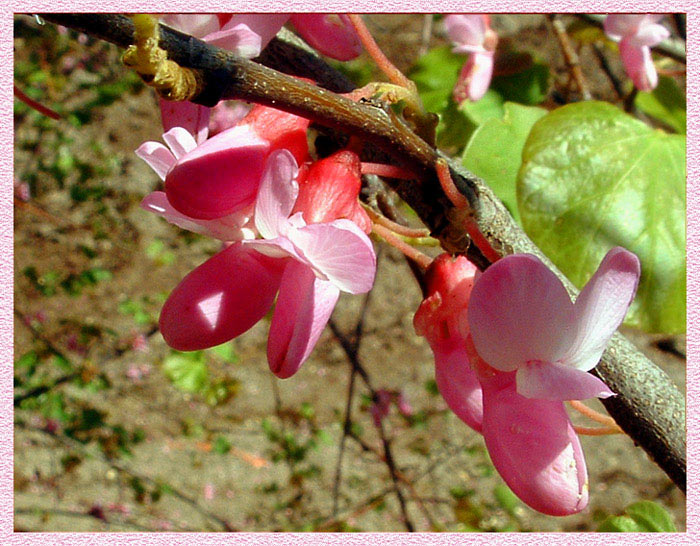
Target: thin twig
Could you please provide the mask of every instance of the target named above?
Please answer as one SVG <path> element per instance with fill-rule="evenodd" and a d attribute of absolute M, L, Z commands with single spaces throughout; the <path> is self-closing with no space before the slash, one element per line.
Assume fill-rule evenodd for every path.
<path fill-rule="evenodd" d="M 564 25 L 560 18 L 555 14 L 551 14 L 547 16 L 551 23 L 558 40 L 567 65 L 579 88 L 583 100 L 591 100 L 591 95 L 584 77 L 582 71 L 578 56 L 574 50 L 570 42 Z"/>
<path fill-rule="evenodd" d="M 431 528 L 436 528 L 436 522 L 432 515 L 424 504 L 422 499 L 416 490 L 412 480 L 402 472 L 397 470 L 397 476 L 400 481 L 405 484 L 411 494 L 412 499 L 415 501 L 423 513 Z M 352 431 L 349 436 L 358 443 L 364 451 L 374 454 L 378 459 L 385 463 L 386 463 L 386 459 L 384 455 L 365 442 Z"/>
<path fill-rule="evenodd" d="M 333 488 L 333 503 L 332 516 L 336 517 L 338 512 L 339 492 L 341 478 L 343 457 L 345 448 L 346 440 L 351 431 L 352 425 L 351 416 L 355 385 L 355 380 L 357 373 L 356 368 L 351 368 L 348 389 L 343 428 L 343 432 L 340 441 Z"/>
<path fill-rule="evenodd" d="M 414 532 L 415 528 L 408 516 L 405 498 L 399 486 L 399 480 L 396 466 L 389 441 L 384 430 L 382 423 L 380 421 L 379 432 L 383 447 L 387 466 L 394 485 L 394 490 L 400 505 L 402 515 L 402 519 L 408 531 Z M 369 375 L 361 364 L 358 355 L 355 345 L 343 334 L 331 318 L 329 325 L 339 342 L 352 366 L 362 377 L 370 391 L 373 400 L 376 404 L 378 398 L 376 390 L 372 387 Z"/>
<path fill-rule="evenodd" d="M 342 468 L 342 463 L 347 436 L 351 433 L 352 427 L 352 403 L 354 395 L 355 383 L 357 372 L 356 368 L 352 366 L 349 381 L 348 390 L 342 436 L 340 442 L 333 489 L 333 517 L 337 515 Z M 369 291 L 364 299 L 355 329 L 355 340 L 353 344 L 355 351 L 358 351 L 361 343 L 366 315 L 371 300 L 372 290 Z M 377 256 L 377 262 L 379 262 L 381 255 L 381 250 Z"/>
<path fill-rule="evenodd" d="M 625 95 L 621 80 L 613 73 L 613 72 L 609 62 L 603 51 L 601 46 L 597 43 L 593 43 L 592 45 L 594 53 L 599 61 L 602 70 L 608 78 L 615 92 L 620 99 Z"/>
<path fill-rule="evenodd" d="M 421 35 L 421 44 L 418 50 L 418 57 L 420 57 L 427 53 L 429 47 L 432 34 L 433 26 L 433 14 L 424 14 L 423 19 Z"/>
<path fill-rule="evenodd" d="M 54 515 L 64 517 L 96 519 L 106 524 L 114 527 L 119 526 L 130 527 L 136 530 L 144 532 L 158 532 L 160 529 L 148 527 L 132 521 L 114 521 L 98 517 L 88 512 L 34 507 L 35 508 L 15 508 L 14 515 L 26 515 L 30 516 L 43 515 Z M 177 531 L 187 531 L 192 532 L 196 531 L 195 529 L 181 528 Z"/>
<path fill-rule="evenodd" d="M 19 89 L 15 83 L 14 88 L 14 96 L 22 102 L 23 102 L 38 112 L 55 120 L 61 119 L 60 114 L 29 97 L 29 96 L 20 89 Z"/>
<path fill-rule="evenodd" d="M 404 75 L 386 56 L 376 43 L 374 39 L 364 23 L 360 15 L 348 14 L 348 17 L 360 39 L 365 49 L 377 66 L 381 69 L 391 82 L 407 89 L 416 91 L 415 83 Z"/>

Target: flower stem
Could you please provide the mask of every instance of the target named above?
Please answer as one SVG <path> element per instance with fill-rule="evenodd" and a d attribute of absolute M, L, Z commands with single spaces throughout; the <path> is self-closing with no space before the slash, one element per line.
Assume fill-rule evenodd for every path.
<path fill-rule="evenodd" d="M 593 436 L 597 436 L 619 434 L 623 434 L 623 431 L 618 426 L 612 427 L 583 427 L 575 426 L 573 427 L 577 434 L 582 435 Z"/>
<path fill-rule="evenodd" d="M 417 94 L 417 90 L 414 82 L 406 77 L 384 54 L 376 43 L 361 17 L 355 14 L 348 14 L 348 17 L 365 49 L 370 56 L 390 81 Z"/>
<path fill-rule="evenodd" d="M 611 430 L 614 432 L 601 432 L 596 434 L 605 434 L 622 433 L 622 430 L 611 417 L 600 413 L 585 405 L 579 401 L 575 400 L 570 400 L 569 403 L 571 407 L 583 415 L 594 421 L 604 425 L 600 430 Z M 584 430 L 598 430 L 600 429 L 587 429 L 584 427 L 580 427 Z"/>
<path fill-rule="evenodd" d="M 361 162 L 361 174 L 373 174 L 379 176 L 404 180 L 410 180 L 414 179 L 418 176 L 410 171 L 396 166 L 378 163 Z"/>
<path fill-rule="evenodd" d="M 372 229 L 373 232 L 385 240 L 387 243 L 401 251 L 404 255 L 416 262 L 421 268 L 426 269 L 432 261 L 432 258 L 422 253 L 406 243 L 389 229 L 381 225 L 374 223 Z"/>
<path fill-rule="evenodd" d="M 419 229 L 407 227 L 397 223 L 376 212 L 370 207 L 363 204 L 364 209 L 368 214 L 373 223 L 381 225 L 399 235 L 412 238 L 425 238 L 430 236 L 428 229 Z"/>

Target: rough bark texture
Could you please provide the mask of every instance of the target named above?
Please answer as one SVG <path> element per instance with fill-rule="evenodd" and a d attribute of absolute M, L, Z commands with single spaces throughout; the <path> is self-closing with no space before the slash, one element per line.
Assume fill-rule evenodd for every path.
<path fill-rule="evenodd" d="M 438 184 L 433 165 L 440 154 L 414 134 L 401 120 L 382 107 L 355 102 L 252 61 L 242 59 L 166 27 L 161 27 L 161 45 L 178 64 L 200 70 L 206 83 L 206 89 L 194 102 L 212 106 L 221 99 L 242 99 L 269 105 L 309 118 L 321 126 L 359 136 L 367 143 L 367 155 L 379 153 L 395 164 L 412 169 L 418 175 L 415 181 L 388 180 L 389 184 L 416 212 L 432 233 L 454 252 L 464 253 L 483 269 L 489 263 L 461 232 L 460 220 Z M 641 446 L 684 492 L 686 481 L 685 401 L 666 374 L 639 352 L 621 334 L 615 334 L 595 371 L 617 395 L 603 401 L 610 414 L 630 437 Z M 502 204 L 484 182 L 453 161 L 448 161 L 455 184 L 468 199 L 481 232 L 501 255 L 525 252 L 535 254 L 557 274 L 573 297 L 578 291 L 550 262 L 519 227 Z M 276 38 L 259 60 L 289 73 L 313 78 L 326 88 L 342 92 L 350 90 L 351 84 L 307 50 Z M 47 20 L 70 27 L 125 47 L 132 43 L 133 26 L 127 17 L 108 14 L 53 14 L 41 16 Z"/>

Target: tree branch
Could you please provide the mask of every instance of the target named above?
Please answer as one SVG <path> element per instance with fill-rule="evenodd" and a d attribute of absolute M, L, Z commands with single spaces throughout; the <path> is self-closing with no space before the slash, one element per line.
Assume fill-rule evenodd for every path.
<path fill-rule="evenodd" d="M 369 104 L 359 103 L 206 44 L 199 40 L 161 25 L 161 47 L 180 65 L 201 71 L 206 88 L 193 102 L 211 106 L 221 99 L 241 99 L 271 106 L 305 117 L 324 127 L 358 136 L 368 144 L 367 154 L 378 146 L 396 165 L 414 170 L 418 178 L 414 181 L 389 180 L 389 184 L 416 212 L 434 236 L 453 252 L 465 254 L 483 270 L 489 263 L 465 236 L 455 243 L 455 226 L 449 218 L 454 209 L 441 191 L 433 168 L 439 153 L 412 132 L 410 128 L 388 110 Z M 608 411 L 628 435 L 645 450 L 681 489 L 685 491 L 686 474 L 685 407 L 684 399 L 665 373 L 638 351 L 620 334 L 615 334 L 595 372 L 619 395 L 603 401 Z M 573 297 L 578 291 L 523 232 L 500 201 L 486 184 L 455 161 L 448 160 L 455 186 L 466 196 L 474 211 L 477 225 L 492 246 L 502 255 L 525 252 L 535 254 L 562 280 Z M 45 19 L 98 37 L 124 47 L 132 43 L 133 26 L 127 17 L 109 14 L 46 14 Z M 318 58 L 314 63 L 330 82 L 328 67 Z M 295 47 L 276 43 L 278 58 L 286 46 L 293 59 Z M 308 63 L 314 64 L 306 52 L 304 59 L 306 74 L 315 73 Z"/>

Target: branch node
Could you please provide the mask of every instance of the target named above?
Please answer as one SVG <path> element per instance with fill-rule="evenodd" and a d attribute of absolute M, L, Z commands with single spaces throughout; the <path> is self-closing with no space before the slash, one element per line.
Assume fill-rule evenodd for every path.
<path fill-rule="evenodd" d="M 128 47 L 122 57 L 122 61 L 126 66 L 135 70 L 146 84 L 154 88 L 160 96 L 168 100 L 177 101 L 189 100 L 197 96 L 203 88 L 203 80 L 197 71 L 179 66 L 177 63 L 167 58 L 167 52 L 159 47 L 159 26 L 157 20 L 150 15 L 140 14 L 132 16 L 135 28 L 134 35 L 135 44 Z"/>

